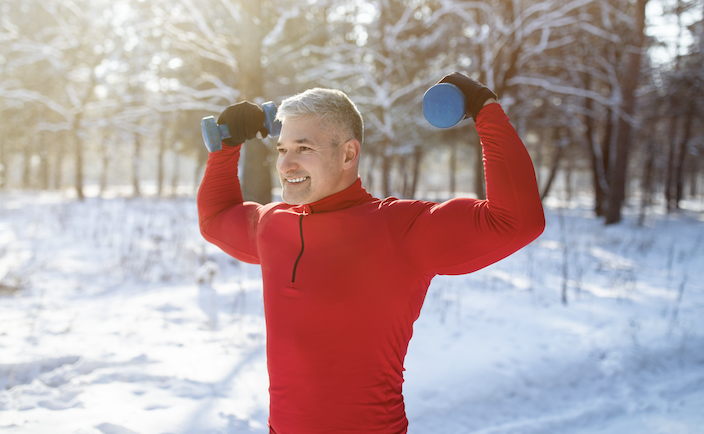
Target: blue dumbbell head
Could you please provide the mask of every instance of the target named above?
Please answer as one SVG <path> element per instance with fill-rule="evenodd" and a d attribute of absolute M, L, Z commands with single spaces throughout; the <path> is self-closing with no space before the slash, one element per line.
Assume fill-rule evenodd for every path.
<path fill-rule="evenodd" d="M 227 125 L 218 125 L 214 117 L 212 116 L 202 118 L 201 125 L 202 134 L 205 145 L 209 152 L 215 152 L 222 149 L 222 132 L 220 127 L 224 126 L 227 132 Z M 229 138 L 229 130 L 227 134 Z"/>
<path fill-rule="evenodd" d="M 202 134 L 205 145 L 209 152 L 214 152 L 222 149 L 222 140 L 231 137 L 228 128 L 226 124 L 218 125 L 213 116 L 203 117 L 201 124 Z M 267 130 L 269 136 L 274 137 L 279 137 L 281 129 L 281 122 L 275 119 L 277 112 L 277 105 L 273 102 L 269 101 L 261 105 L 265 115 L 264 125 Z"/>
<path fill-rule="evenodd" d="M 466 112 L 466 100 L 463 92 L 455 85 L 448 83 L 439 83 L 427 90 L 423 97 L 423 104 L 422 102 L 423 113 L 428 122 L 434 126 L 440 128 L 448 128 L 457 124 L 465 118 Z"/>
<path fill-rule="evenodd" d="M 269 101 L 262 104 L 263 109 L 265 114 L 265 126 L 270 137 L 279 137 L 282 125 L 280 121 L 276 120 L 277 109 L 277 105 L 273 102 Z"/>

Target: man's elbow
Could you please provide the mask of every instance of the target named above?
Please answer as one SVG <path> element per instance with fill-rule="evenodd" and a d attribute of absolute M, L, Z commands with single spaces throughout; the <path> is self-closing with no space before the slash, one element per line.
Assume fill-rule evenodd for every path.
<path fill-rule="evenodd" d="M 526 227 L 525 233 L 528 240 L 526 244 L 528 244 L 536 239 L 543 233 L 546 226 L 546 223 L 544 214 L 541 209 L 540 215 L 532 219 Z"/>
<path fill-rule="evenodd" d="M 208 231 L 210 228 L 212 221 L 212 219 L 205 216 L 199 213 L 198 219 L 199 225 L 199 229 L 202 237 L 208 241 L 210 241 L 210 236 L 208 235 Z"/>
<path fill-rule="evenodd" d="M 529 216 L 524 216 L 516 222 L 514 235 L 515 246 L 519 249 L 525 247 L 539 237 L 544 231 L 546 224 L 544 214 L 542 212 L 533 214 Z"/>

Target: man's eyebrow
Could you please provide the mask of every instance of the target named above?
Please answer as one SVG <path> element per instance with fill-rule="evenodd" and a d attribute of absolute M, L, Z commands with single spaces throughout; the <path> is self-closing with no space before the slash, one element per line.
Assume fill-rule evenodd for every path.
<path fill-rule="evenodd" d="M 313 142 L 307 138 L 300 138 L 302 139 L 298 139 L 294 140 L 294 143 L 297 144 L 313 144 Z M 281 141 L 277 142 L 277 147 L 283 146 L 282 145 Z"/>

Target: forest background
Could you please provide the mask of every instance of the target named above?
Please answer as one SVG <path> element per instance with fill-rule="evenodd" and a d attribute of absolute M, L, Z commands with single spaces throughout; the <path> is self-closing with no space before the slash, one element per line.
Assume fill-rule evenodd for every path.
<path fill-rule="evenodd" d="M 432 433 L 699 434 L 704 423 L 704 286 L 700 277 L 704 256 L 704 121 L 703 0 L 495 0 L 491 1 L 359 0 L 0 0 L 0 432 L 28 434 L 54 432 L 93 434 L 178 433 L 267 433 L 268 393 L 261 269 L 229 257 L 200 236 L 194 197 L 208 156 L 200 134 L 200 119 L 243 99 L 274 102 L 314 86 L 340 88 L 358 104 L 367 126 L 360 176 L 374 195 L 436 200 L 484 194 L 480 147 L 471 119 L 448 131 L 432 128 L 422 116 L 423 92 L 451 70 L 466 72 L 494 89 L 533 158 L 548 223 L 540 238 L 505 260 L 466 276 L 437 276 L 430 287 L 405 362 L 404 396 L 412 433 Z M 272 139 L 247 141 L 240 167 L 246 198 L 264 203 L 278 198 Z"/>
<path fill-rule="evenodd" d="M 200 136 L 199 120 L 241 100 L 281 102 L 283 98 L 317 85 L 342 89 L 359 105 L 367 125 L 361 173 L 365 186 L 377 195 L 440 200 L 459 195 L 484 196 L 481 150 L 471 120 L 449 130 L 436 130 L 422 118 L 421 99 L 424 91 L 450 71 L 461 70 L 494 89 L 533 158 L 543 199 L 558 185 L 569 196 L 583 192 L 593 197 L 593 209 L 607 224 L 620 221 L 624 203 L 638 206 L 643 217 L 653 206 L 675 211 L 684 198 L 702 199 L 704 140 L 704 59 L 701 50 L 704 2 L 680 0 L 501 0 L 479 1 L 441 0 L 240 0 L 21 0 L 0 1 L 0 189 L 67 190 L 81 200 L 87 195 L 192 195 L 200 182 L 207 155 Z M 241 167 L 245 197 L 265 204 L 277 196 L 272 139 L 248 141 Z"/>

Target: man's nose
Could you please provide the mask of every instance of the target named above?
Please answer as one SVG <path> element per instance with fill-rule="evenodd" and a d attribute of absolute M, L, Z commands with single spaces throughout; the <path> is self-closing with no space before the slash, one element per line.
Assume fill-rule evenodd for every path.
<path fill-rule="evenodd" d="M 279 171 L 282 173 L 285 173 L 298 168 L 298 164 L 296 156 L 293 152 L 287 152 L 282 155 L 280 154 L 278 158 Z"/>

